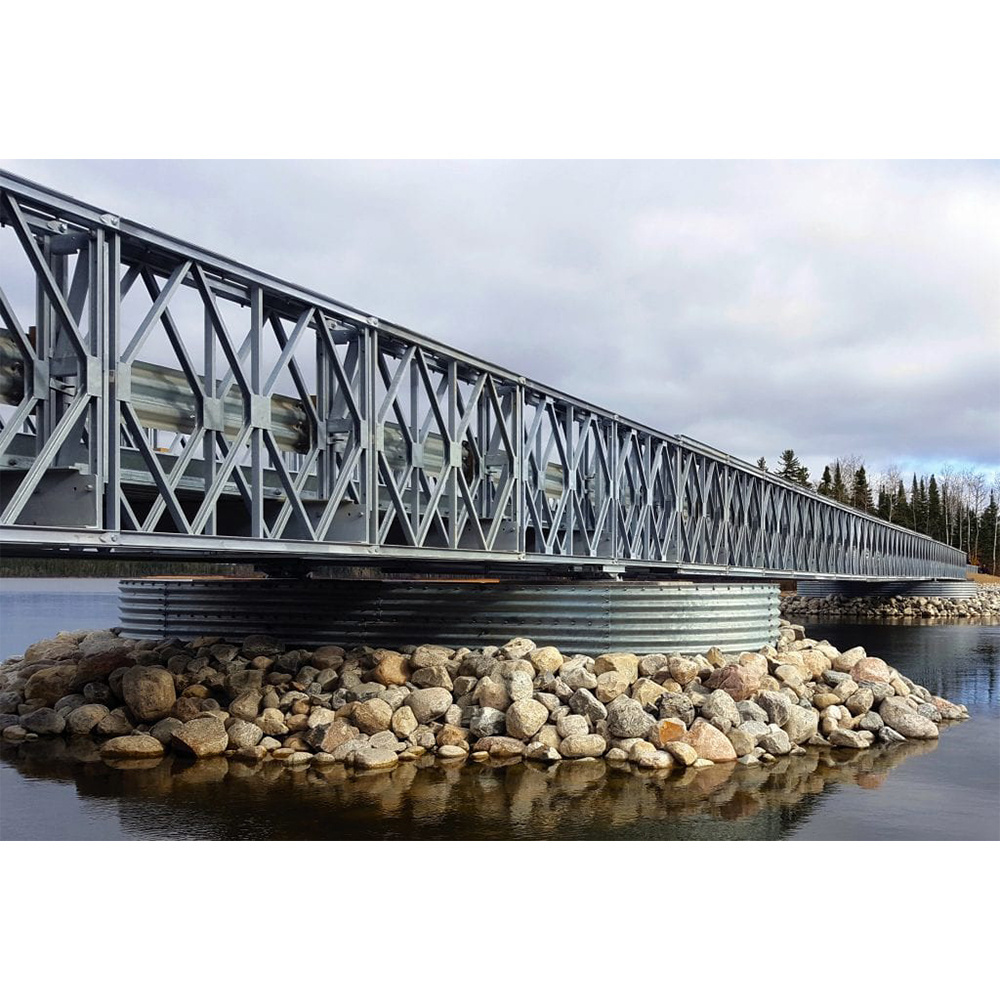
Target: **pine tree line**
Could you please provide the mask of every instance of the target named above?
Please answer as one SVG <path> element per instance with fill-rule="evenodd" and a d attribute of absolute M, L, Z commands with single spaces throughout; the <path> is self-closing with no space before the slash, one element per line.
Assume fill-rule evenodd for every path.
<path fill-rule="evenodd" d="M 1000 496 L 1000 474 L 988 486 L 984 475 L 971 469 L 958 473 L 948 465 L 929 477 L 913 475 L 908 489 L 898 467 L 892 465 L 870 479 L 863 460 L 854 455 L 837 459 L 825 468 L 817 482 L 811 482 L 808 470 L 789 448 L 780 455 L 778 468 L 774 472 L 777 476 L 892 523 L 912 529 L 965 551 L 970 561 L 984 572 L 996 575 L 998 566 L 998 500 Z M 757 460 L 759 469 L 769 472 L 765 457 Z"/>

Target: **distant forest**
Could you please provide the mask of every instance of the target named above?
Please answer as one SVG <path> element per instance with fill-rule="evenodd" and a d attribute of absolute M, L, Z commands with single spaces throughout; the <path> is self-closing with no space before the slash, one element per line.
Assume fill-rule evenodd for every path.
<path fill-rule="evenodd" d="M 174 576 L 205 575 L 238 576 L 251 574 L 253 568 L 245 565 L 192 562 L 125 561 L 113 560 L 42 558 L 9 558 L 0 558 L 0 578 L 47 577 L 127 578 L 154 575 Z"/>
<path fill-rule="evenodd" d="M 815 482 L 790 448 L 782 453 L 776 469 L 769 469 L 764 456 L 757 460 L 759 468 L 889 522 L 923 533 L 966 552 L 970 563 L 979 567 L 981 572 L 995 575 L 997 571 L 999 474 L 989 483 L 984 475 L 971 469 L 957 470 L 947 465 L 927 478 L 913 475 L 908 483 L 897 465 L 873 473 L 867 472 L 863 460 L 857 456 L 840 457 L 824 467 L 822 474 Z"/>

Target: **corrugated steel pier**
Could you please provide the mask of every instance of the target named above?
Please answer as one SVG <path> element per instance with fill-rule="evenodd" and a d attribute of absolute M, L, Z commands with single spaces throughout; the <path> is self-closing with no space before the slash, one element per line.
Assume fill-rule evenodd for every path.
<path fill-rule="evenodd" d="M 656 652 L 702 652 L 714 645 L 727 652 L 757 649 L 778 639 L 778 585 L 678 582 L 637 583 L 614 581 L 548 582 L 475 581 L 418 581 L 146 578 L 121 582 L 121 617 L 124 635 L 137 638 L 173 636 L 187 640 L 210 633 L 237 640 L 251 633 L 267 632 L 291 643 L 307 646 L 330 644 L 388 646 L 429 642 L 473 648 L 504 643 L 518 634 L 565 651 L 595 655 L 607 651 Z"/>

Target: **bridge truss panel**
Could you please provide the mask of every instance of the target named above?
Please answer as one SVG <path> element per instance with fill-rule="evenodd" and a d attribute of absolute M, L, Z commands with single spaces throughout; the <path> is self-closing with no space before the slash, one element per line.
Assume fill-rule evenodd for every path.
<path fill-rule="evenodd" d="M 689 439 L 667 435 L 284 281 L 0 172 L 0 541 L 11 550 L 99 552 L 170 557 L 283 558 L 502 563 L 563 572 L 576 566 L 611 572 L 664 569 L 689 574 L 907 579 L 964 576 L 963 552 L 821 497 Z"/>

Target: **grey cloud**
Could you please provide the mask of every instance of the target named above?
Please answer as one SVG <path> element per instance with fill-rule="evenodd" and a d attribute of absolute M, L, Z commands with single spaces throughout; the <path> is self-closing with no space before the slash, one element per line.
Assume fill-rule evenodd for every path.
<path fill-rule="evenodd" d="M 874 465 L 904 458 L 928 469 L 941 460 L 1000 468 L 1000 167 L 985 163 L 831 162 L 126 162 L 7 162 L 4 167 L 272 272 L 664 430 L 684 433 L 747 459 L 795 447 L 816 474 L 834 454 L 859 453 Z"/>

